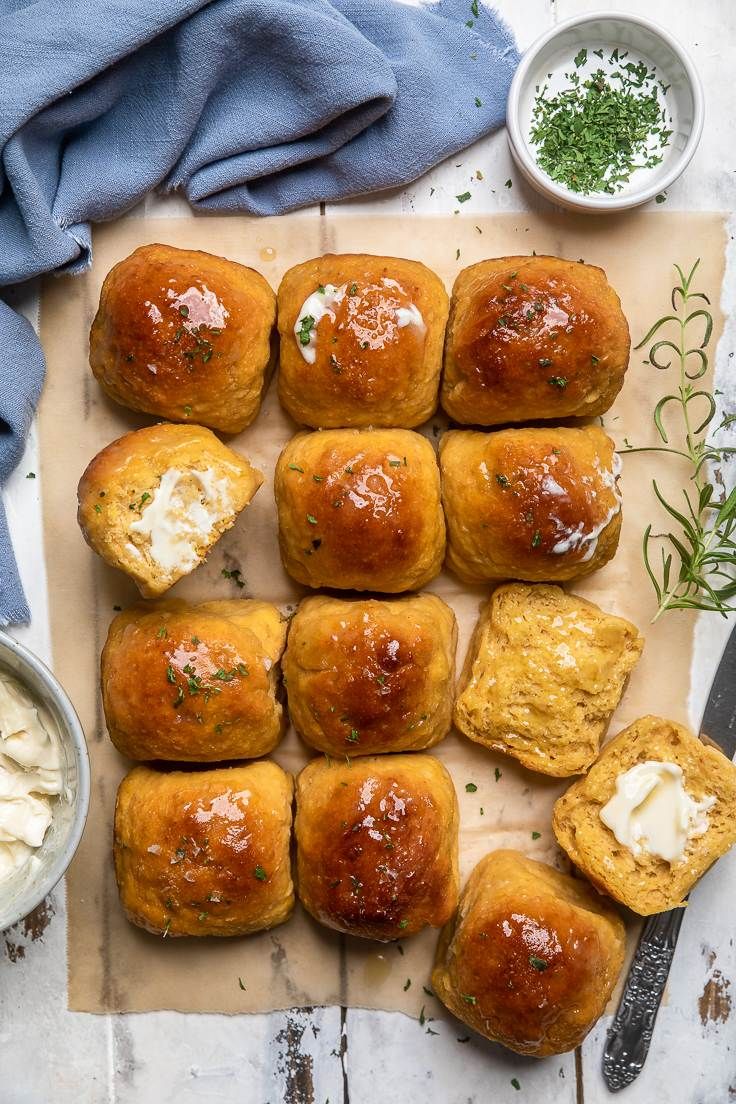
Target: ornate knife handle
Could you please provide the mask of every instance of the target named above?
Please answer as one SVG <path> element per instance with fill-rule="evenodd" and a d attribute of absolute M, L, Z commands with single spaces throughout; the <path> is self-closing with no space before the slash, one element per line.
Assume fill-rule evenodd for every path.
<path fill-rule="evenodd" d="M 679 908 L 648 917 L 632 962 L 616 1015 L 608 1032 L 603 1057 L 603 1075 L 610 1092 L 617 1092 L 633 1082 L 641 1071 L 647 1056 L 658 1011 L 674 954 L 685 908 Z"/>

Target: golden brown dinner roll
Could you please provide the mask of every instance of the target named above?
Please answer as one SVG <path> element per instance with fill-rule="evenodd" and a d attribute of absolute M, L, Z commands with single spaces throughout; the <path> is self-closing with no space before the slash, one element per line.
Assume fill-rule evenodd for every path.
<path fill-rule="evenodd" d="M 101 680 L 104 711 L 110 737 L 120 753 L 137 760 L 212 761 L 258 757 L 272 751 L 283 732 L 282 706 L 276 699 L 278 663 L 285 645 L 286 623 L 276 607 L 263 601 L 234 599 L 192 605 L 177 599 L 125 610 L 112 620 L 101 658 Z"/>
<path fill-rule="evenodd" d="M 115 810 L 114 843 L 115 870 L 121 903 L 129 921 L 162 936 L 236 936 L 271 928 L 287 919 L 295 905 L 289 853 L 293 783 L 291 777 L 273 762 L 261 761 L 249 765 L 200 771 L 165 773 L 138 765 L 120 783 Z"/>
<path fill-rule="evenodd" d="M 248 461 L 222 444 L 210 431 L 198 426 L 162 424 L 129 433 L 111 443 L 93 458 L 81 478 L 78 490 L 78 520 L 87 543 L 108 563 L 132 577 L 144 597 L 157 597 L 201 563 L 221 535 L 228 530 L 259 488 L 264 478 Z"/>
<path fill-rule="evenodd" d="M 510 849 L 488 853 L 473 870 L 464 888 L 457 914 L 441 933 L 432 978 L 433 991 L 452 1013 L 478 1033 L 521 1054 L 541 1057 L 566 1052 L 578 1046 L 603 1012 L 622 967 L 625 943 L 624 924 L 611 906 L 584 883 Z"/>
<path fill-rule="evenodd" d="M 458 898 L 458 814 L 456 794 L 449 774 L 439 761 L 428 755 L 412 754 L 361 758 L 346 762 L 321 758 L 310 763 L 298 776 L 295 830 L 297 845 L 297 891 L 302 904 L 316 919 L 330 928 L 364 938 L 387 941 L 416 933 L 427 926 L 441 926 L 453 914 Z"/>
<path fill-rule="evenodd" d="M 620 462 L 611 439 L 598 427 L 579 428 L 523 428 L 492 433 L 453 430 L 442 437 L 440 448 L 443 500 L 448 530 L 447 566 L 466 583 L 509 578 L 533 581 L 563 581 L 584 576 L 603 566 L 616 553 L 621 525 L 621 500 L 617 485 Z"/>
<path fill-rule="evenodd" d="M 99 307 L 90 334 L 90 365 L 95 376 L 109 397 L 125 406 L 173 421 L 192 421 L 226 433 L 238 433 L 257 416 L 271 358 L 271 335 L 275 320 L 275 295 L 263 277 L 252 269 L 208 253 L 152 243 L 141 247 L 111 269 L 103 283 Z"/>
<path fill-rule="evenodd" d="M 643 640 L 633 623 L 607 613 L 592 603 L 552 585 L 510 584 L 498 587 L 483 608 L 467 654 L 454 711 L 454 723 L 467 737 L 492 749 L 510 754 L 530 769 L 561 777 L 584 772 L 597 757 L 601 740 L 622 695 L 626 682 L 642 651 Z"/>
<path fill-rule="evenodd" d="M 367 600 L 347 601 L 321 596 L 303 599 L 290 625 L 287 650 L 283 662 L 290 717 L 300 735 L 310 745 L 328 754 L 352 756 L 430 748 L 445 737 L 451 725 L 457 631 L 454 613 L 438 596 L 424 594 L 387 601 Z"/>
<path fill-rule="evenodd" d="M 452 419 L 463 424 L 492 425 L 521 421 L 598 415 L 608 410 L 622 386 L 629 357 L 629 329 L 618 298 L 600 267 L 548 256 L 516 257 L 489 259 L 462 270 L 454 285 L 446 345 L 441 404 Z"/>
<path fill-rule="evenodd" d="M 636 721 L 606 745 L 587 776 L 574 783 L 554 805 L 553 828 L 559 844 L 595 886 L 641 915 L 649 915 L 679 906 L 702 874 L 736 842 L 736 767 L 715 747 L 706 745 L 681 725 L 652 715 Z"/>
<path fill-rule="evenodd" d="M 433 414 L 437 401 L 448 300 L 443 283 L 436 274 L 417 261 L 363 254 L 321 256 L 293 267 L 285 275 L 278 292 L 280 347 L 279 399 L 294 420 L 312 427 L 417 426 Z"/>
<path fill-rule="evenodd" d="M 345 429 L 299 434 L 288 443 L 278 459 L 275 476 L 281 555 L 285 569 L 298 581 L 312 587 L 381 591 L 391 593 L 420 588 L 439 573 L 444 555 L 445 528 L 440 501 L 439 472 L 433 448 L 423 436 L 403 429 L 360 430 Z"/>

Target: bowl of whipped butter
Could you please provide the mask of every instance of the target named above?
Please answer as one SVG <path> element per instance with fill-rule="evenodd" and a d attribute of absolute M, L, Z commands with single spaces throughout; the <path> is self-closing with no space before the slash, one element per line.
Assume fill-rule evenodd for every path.
<path fill-rule="evenodd" d="M 25 917 L 45 898 L 63 876 L 80 842 L 89 804 L 89 762 L 83 730 L 69 698 L 46 666 L 32 653 L 0 629 L 0 932 Z"/>

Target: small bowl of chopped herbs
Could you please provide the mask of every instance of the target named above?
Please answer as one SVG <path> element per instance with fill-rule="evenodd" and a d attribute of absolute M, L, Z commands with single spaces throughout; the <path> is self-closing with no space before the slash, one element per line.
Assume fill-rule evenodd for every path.
<path fill-rule="evenodd" d="M 550 201 L 569 208 L 590 213 L 629 209 L 654 198 L 662 202 L 670 185 L 680 176 L 693 156 L 701 136 L 704 113 L 702 84 L 691 60 L 679 43 L 665 30 L 642 17 L 609 12 L 588 14 L 562 22 L 538 39 L 525 53 L 512 83 L 507 106 L 507 129 L 512 156 L 526 179 Z"/>

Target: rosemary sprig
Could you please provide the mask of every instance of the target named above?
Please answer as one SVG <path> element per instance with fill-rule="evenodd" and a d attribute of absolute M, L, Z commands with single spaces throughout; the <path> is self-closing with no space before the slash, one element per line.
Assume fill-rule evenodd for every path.
<path fill-rule="evenodd" d="M 693 279 L 700 262 L 698 258 L 687 275 L 675 264 L 680 283 L 671 292 L 672 312 L 657 320 L 635 349 L 648 346 L 648 363 L 661 372 L 679 366 L 679 382 L 676 390 L 660 399 L 652 416 L 661 445 L 637 448 L 627 445 L 621 452 L 666 452 L 686 460 L 692 469 L 680 508 L 667 500 L 655 479 L 652 484 L 656 498 L 675 524 L 675 532 L 653 535 L 651 523 L 643 534 L 643 559 L 658 601 L 654 622 L 667 610 L 686 608 L 717 612 L 724 615 L 735 610 L 736 586 L 736 488 L 721 496 L 709 479 L 709 466 L 736 452 L 735 448 L 714 446 L 707 434 L 717 410 L 713 396 L 696 383 L 706 374 L 709 365 L 707 349 L 712 336 L 713 322 L 706 293 L 691 290 Z M 682 448 L 671 445 L 663 418 L 671 404 L 682 414 L 684 434 Z M 662 540 L 660 565 L 653 564 L 653 541 Z"/>

